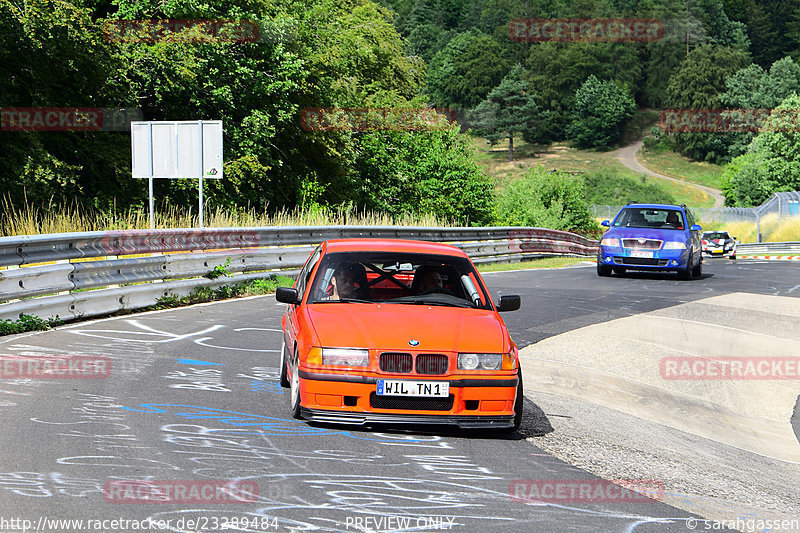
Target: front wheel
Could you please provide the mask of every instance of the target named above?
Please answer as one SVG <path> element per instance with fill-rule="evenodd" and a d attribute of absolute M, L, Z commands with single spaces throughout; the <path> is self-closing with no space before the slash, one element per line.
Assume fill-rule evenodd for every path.
<path fill-rule="evenodd" d="M 700 257 L 696 266 L 692 269 L 692 273 L 693 277 L 697 278 L 701 277 L 702 273 L 702 257 Z"/>
<path fill-rule="evenodd" d="M 496 430 L 499 433 L 503 434 L 518 431 L 521 426 L 523 417 L 524 403 L 524 397 L 521 367 L 518 372 L 518 382 L 514 406 L 515 414 L 513 420 L 513 427 Z"/>
<path fill-rule="evenodd" d="M 691 263 L 693 253 L 690 249 L 687 263 L 687 267 L 683 270 L 678 271 L 678 278 L 682 280 L 692 280 L 694 268 Z"/>
<path fill-rule="evenodd" d="M 611 267 L 610 267 L 606 265 L 601 265 L 598 261 L 597 270 L 597 275 L 603 277 L 607 277 L 611 276 L 612 271 Z"/>
<path fill-rule="evenodd" d="M 289 388 L 290 384 L 287 375 L 287 368 L 288 358 L 286 354 L 286 349 L 285 338 L 282 342 L 280 362 L 279 379 L 280 385 L 284 388 Z"/>
<path fill-rule="evenodd" d="M 290 390 L 291 413 L 293 418 L 297 419 L 301 419 L 301 407 L 299 385 L 299 370 L 298 372 L 299 361 L 295 349 L 295 354 L 291 369 Z"/>
<path fill-rule="evenodd" d="M 513 431 L 519 430 L 523 417 L 524 397 L 522 375 L 521 367 L 518 372 L 518 381 L 517 392 L 514 407 L 515 411 Z"/>

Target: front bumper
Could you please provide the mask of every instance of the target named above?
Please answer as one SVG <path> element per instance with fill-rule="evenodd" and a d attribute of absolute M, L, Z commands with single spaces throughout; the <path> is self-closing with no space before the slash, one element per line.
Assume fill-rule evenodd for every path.
<path fill-rule="evenodd" d="M 503 428 L 513 426 L 514 410 L 518 380 L 518 374 L 507 373 L 466 375 L 462 372 L 446 375 L 409 375 L 333 372 L 325 372 L 301 368 L 299 372 L 301 415 L 311 421 L 363 425 L 371 423 L 404 424 L 439 424 L 454 425 L 464 428 Z M 443 381 L 449 383 L 449 395 L 445 397 L 418 397 L 377 395 L 377 379 L 424 381 Z"/>
<path fill-rule="evenodd" d="M 453 425 L 463 429 L 507 429 L 514 427 L 514 415 L 494 416 L 465 416 L 443 415 L 422 415 L 395 413 L 348 412 L 335 410 L 312 409 L 301 407 L 301 416 L 310 422 L 345 424 L 362 426 L 370 424 L 415 425 Z"/>
<path fill-rule="evenodd" d="M 653 253 L 651 258 L 632 257 L 633 252 L 638 251 L 626 248 L 601 246 L 598 255 L 598 264 L 613 267 L 624 267 L 628 269 L 671 271 L 686 270 L 689 259 L 688 249 L 646 250 Z"/>
<path fill-rule="evenodd" d="M 735 255 L 735 248 L 720 248 L 722 247 L 714 248 L 709 247 L 703 249 L 703 252 L 711 256 L 716 256 Z"/>

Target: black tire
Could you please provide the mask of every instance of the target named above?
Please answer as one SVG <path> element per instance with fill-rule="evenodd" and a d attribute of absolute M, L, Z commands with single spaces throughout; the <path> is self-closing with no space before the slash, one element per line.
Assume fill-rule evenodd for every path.
<path fill-rule="evenodd" d="M 618 275 L 622 275 L 626 273 L 627 269 L 624 267 L 613 267 L 612 269 L 614 273 Z"/>
<path fill-rule="evenodd" d="M 292 417 L 296 419 L 301 419 L 301 401 L 299 387 L 298 357 L 295 349 L 294 359 L 293 357 L 290 385 L 290 406 Z"/>
<path fill-rule="evenodd" d="M 697 265 L 692 269 L 692 276 L 696 278 L 698 278 L 702 276 L 702 256 L 701 256 L 698 261 Z"/>
<path fill-rule="evenodd" d="M 691 264 L 691 260 L 693 255 L 692 249 L 689 252 L 689 258 L 687 263 L 687 267 L 685 269 L 678 272 L 678 278 L 682 280 L 687 280 L 685 281 L 691 280 L 694 268 Z"/>
<path fill-rule="evenodd" d="M 282 342 L 280 365 L 279 379 L 280 385 L 284 388 L 290 388 L 290 383 L 287 374 L 287 368 L 288 360 L 286 352 L 285 338 Z"/>
<path fill-rule="evenodd" d="M 605 265 L 601 265 L 598 261 L 597 270 L 597 275 L 603 277 L 607 277 L 611 276 L 612 271 L 611 267 Z"/>
<path fill-rule="evenodd" d="M 515 411 L 513 431 L 518 431 L 522 423 L 524 407 L 524 398 L 522 374 L 521 367 L 518 371 L 518 382 L 517 393 L 514 407 Z"/>

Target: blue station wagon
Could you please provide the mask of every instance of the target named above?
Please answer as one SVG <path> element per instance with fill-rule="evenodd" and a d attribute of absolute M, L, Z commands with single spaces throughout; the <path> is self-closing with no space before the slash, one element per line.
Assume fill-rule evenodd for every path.
<path fill-rule="evenodd" d="M 695 224 L 691 211 L 684 205 L 646 204 L 635 204 L 631 203 L 622 208 L 611 223 L 603 220 L 602 225 L 609 228 L 602 237 L 598 253 L 597 272 L 599 276 L 609 276 L 613 273 L 622 274 L 629 269 L 652 271 L 675 271 L 681 279 L 689 279 L 702 275 L 702 264 L 701 227 Z"/>

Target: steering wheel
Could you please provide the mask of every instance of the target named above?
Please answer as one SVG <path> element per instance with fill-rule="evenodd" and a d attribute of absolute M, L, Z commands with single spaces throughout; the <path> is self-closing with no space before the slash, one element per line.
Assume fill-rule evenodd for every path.
<path fill-rule="evenodd" d="M 420 293 L 420 296 L 432 294 L 444 294 L 456 297 L 456 294 L 448 289 L 442 287 L 434 286 Z"/>

